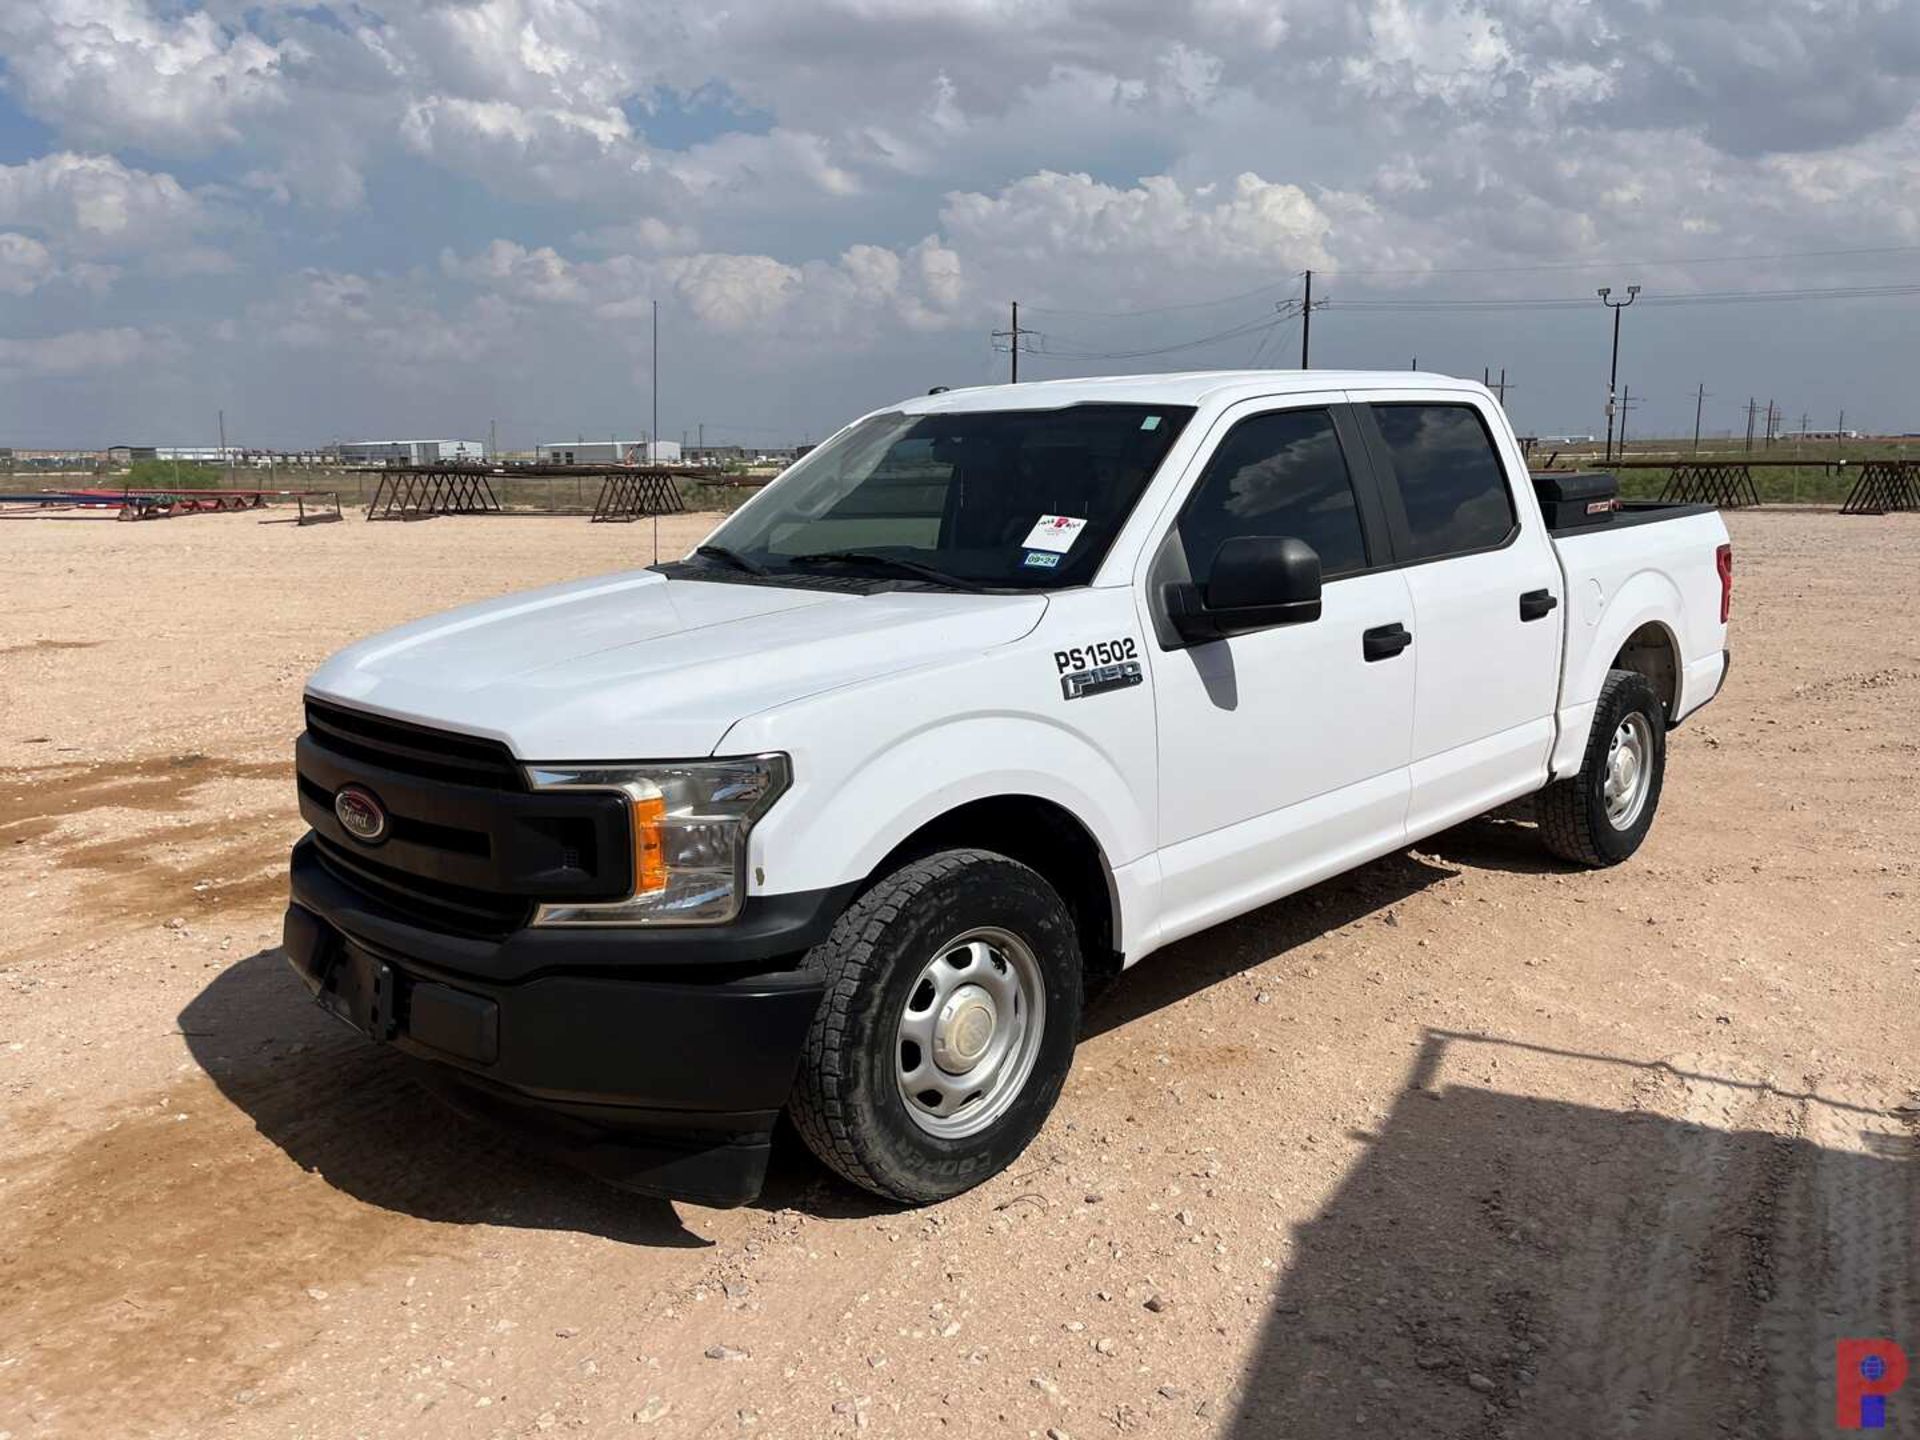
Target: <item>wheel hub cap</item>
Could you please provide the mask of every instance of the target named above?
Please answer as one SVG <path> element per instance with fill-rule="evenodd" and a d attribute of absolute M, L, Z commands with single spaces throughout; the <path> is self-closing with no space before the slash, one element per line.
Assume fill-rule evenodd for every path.
<path fill-rule="evenodd" d="M 1639 818 L 1648 794 L 1653 738 L 1650 724 L 1645 716 L 1637 712 L 1623 717 L 1611 739 L 1604 775 L 1603 794 L 1608 821 L 1615 829 L 1628 830 Z"/>
<path fill-rule="evenodd" d="M 992 997 L 981 987 L 968 985 L 955 992 L 942 1007 L 934 1030 L 934 1052 L 936 1063 L 949 1074 L 962 1074 L 979 1062 L 993 1041 L 997 1022 L 997 1012 Z"/>
<path fill-rule="evenodd" d="M 896 1080 L 910 1120 L 927 1133 L 951 1140 L 977 1134 L 998 1121 L 1017 1100 L 1033 1070 L 1044 1033 L 1046 991 L 1039 962 L 1030 946 L 1010 931 L 985 926 L 962 934 L 925 961 L 909 992 L 896 1026 Z"/>

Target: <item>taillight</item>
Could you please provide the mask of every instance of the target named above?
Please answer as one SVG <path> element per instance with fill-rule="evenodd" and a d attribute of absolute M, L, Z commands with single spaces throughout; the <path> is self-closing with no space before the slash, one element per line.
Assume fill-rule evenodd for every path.
<path fill-rule="evenodd" d="M 1716 553 L 1716 563 L 1720 584 L 1720 623 L 1725 624 L 1729 622 L 1733 582 L 1733 562 L 1732 545 L 1728 543 L 1718 546 Z"/>

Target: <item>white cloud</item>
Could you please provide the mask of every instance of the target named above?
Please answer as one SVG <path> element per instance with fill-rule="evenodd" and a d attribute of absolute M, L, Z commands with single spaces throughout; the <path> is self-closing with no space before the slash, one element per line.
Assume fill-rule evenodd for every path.
<path fill-rule="evenodd" d="M 46 258 L 40 283 L 57 276 L 98 291 L 117 278 L 122 266 L 103 262 L 136 263 L 144 273 L 174 278 L 192 274 L 220 273 L 233 267 L 231 256 L 198 238 L 221 223 L 214 206 L 167 175 L 131 169 L 112 157 L 59 152 L 14 166 L 0 165 L 0 226 L 11 227 Z M 29 252 L 16 244 L 15 257 Z"/>
<path fill-rule="evenodd" d="M 120 369 L 136 363 L 176 358 L 181 351 L 177 340 L 167 333 L 145 331 L 131 326 L 99 329 L 78 330 L 42 337 L 24 339 L 0 337 L 0 374 L 13 378 L 61 378 Z"/>
<path fill-rule="evenodd" d="M 46 246 L 28 236 L 13 232 L 0 232 L 0 294 L 25 295 L 48 283 L 60 272 L 57 263 Z"/>
<path fill-rule="evenodd" d="M 25 296 L 44 287 L 64 282 L 97 294 L 105 290 L 120 274 L 117 267 L 79 260 L 63 264 L 50 248 L 33 237 L 12 231 L 0 231 L 0 295 Z"/>
<path fill-rule="evenodd" d="M 168 175 L 131 169 L 111 156 L 57 152 L 14 166 L 0 165 L 0 222 L 35 225 L 68 241 L 106 248 L 144 248 L 208 228 L 213 221 L 205 203 Z"/>
<path fill-rule="evenodd" d="M 734 366 L 760 365 L 824 392 L 837 366 L 911 353 L 989 357 L 985 336 L 1008 302 L 1108 312 L 1212 298 L 1323 271 L 1334 295 L 1357 289 L 1566 291 L 1562 271 L 1486 276 L 1489 267 L 1920 242 L 1920 33 L 1900 0 L 1711 0 L 1689 8 L 1625 0 L 1006 0 L 826 0 L 806 7 L 769 0 L 384 0 L 352 5 L 123 0 L 0 0 L 0 80 L 11 103 L 51 129 L 50 153 L 0 169 L 0 333 L 100 334 L 91 296 L 112 283 L 118 323 L 203 344 L 217 320 L 245 319 L 179 385 L 230 359 L 229 385 L 261 354 L 312 367 L 308 376 L 378 374 L 396 394 L 486 392 L 530 351 L 528 403 L 569 405 L 611 356 L 636 366 L 651 300 L 661 300 L 688 351 L 713 338 L 708 388 L 724 393 Z M 1771 283 L 1760 264 L 1654 276 L 1666 285 Z M 1825 265 L 1807 261 L 1785 279 L 1833 283 Z"/>
<path fill-rule="evenodd" d="M 138 0 L 33 0 L 0 8 L 0 45 L 8 56 L 9 86 L 29 108 L 60 123 L 70 133 L 112 144 L 134 142 L 151 149 L 203 150 L 240 139 L 242 122 L 252 115 L 287 104 L 280 50 L 243 26 L 229 29 L 203 10 L 174 14 Z"/>

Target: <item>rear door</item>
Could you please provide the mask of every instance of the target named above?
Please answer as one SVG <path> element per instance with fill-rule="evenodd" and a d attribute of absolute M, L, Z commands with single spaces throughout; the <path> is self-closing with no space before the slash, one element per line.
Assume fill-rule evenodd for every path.
<path fill-rule="evenodd" d="M 1174 939 L 1399 845 L 1406 811 L 1408 746 L 1414 699 L 1414 659 L 1404 648 L 1367 644 L 1367 633 L 1413 625 L 1407 582 L 1391 564 L 1383 515 L 1341 393 L 1244 402 L 1216 421 L 1211 452 L 1159 543 L 1138 598 L 1147 623 L 1158 732 L 1163 936 Z M 1169 579 L 1205 586 L 1213 557 L 1224 540 L 1240 535 L 1297 537 L 1312 545 L 1323 561 L 1323 610 L 1319 618 L 1186 647 L 1168 633 L 1157 595 Z"/>
<path fill-rule="evenodd" d="M 1469 392 L 1368 392 L 1354 408 L 1375 463 L 1396 554 L 1411 592 L 1416 669 L 1412 732 L 1408 833 L 1415 837 L 1487 811 L 1544 783 L 1553 736 L 1565 599 L 1558 565 L 1530 497 L 1520 493 L 1526 472 L 1488 401 Z"/>

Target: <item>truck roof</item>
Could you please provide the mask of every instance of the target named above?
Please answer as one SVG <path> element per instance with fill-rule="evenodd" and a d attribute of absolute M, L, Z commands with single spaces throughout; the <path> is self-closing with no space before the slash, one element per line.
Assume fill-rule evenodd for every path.
<path fill-rule="evenodd" d="M 1348 389 L 1424 390 L 1484 393 L 1480 383 L 1430 372 L 1254 369 L 1090 377 L 951 389 L 940 393 L 918 396 L 888 408 L 911 414 L 1006 409 L 1051 409 L 1086 403 L 1160 404 L 1190 406 L 1239 398 Z"/>

